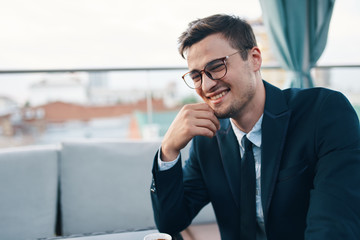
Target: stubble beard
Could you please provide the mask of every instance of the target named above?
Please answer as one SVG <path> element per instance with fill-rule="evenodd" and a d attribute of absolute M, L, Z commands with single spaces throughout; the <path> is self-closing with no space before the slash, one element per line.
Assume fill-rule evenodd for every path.
<path fill-rule="evenodd" d="M 219 119 L 232 118 L 236 116 L 238 111 L 238 110 L 235 106 L 231 105 L 228 109 L 224 111 L 218 110 L 214 110 L 214 112 L 215 116 Z"/>
<path fill-rule="evenodd" d="M 232 102 L 230 106 L 229 106 L 225 109 L 213 109 L 214 111 L 215 116 L 220 119 L 228 118 L 237 119 L 246 111 L 247 107 L 253 98 L 255 94 L 255 92 L 250 89 L 247 93 L 242 99 L 238 99 L 237 101 Z"/>

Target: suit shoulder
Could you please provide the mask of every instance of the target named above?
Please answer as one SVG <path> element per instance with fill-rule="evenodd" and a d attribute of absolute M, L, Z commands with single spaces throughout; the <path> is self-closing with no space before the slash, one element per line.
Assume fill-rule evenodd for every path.
<path fill-rule="evenodd" d="M 304 102 L 312 102 L 312 104 L 316 103 L 317 102 L 322 102 L 330 98 L 341 99 L 342 99 L 348 102 L 346 97 L 340 92 L 326 88 L 320 87 L 317 87 L 313 88 L 302 89 L 298 88 L 291 88 L 283 90 L 284 95 L 288 102 L 289 103 L 295 103 L 299 101 Z"/>
<path fill-rule="evenodd" d="M 336 94 L 341 94 L 340 92 L 326 88 L 322 87 L 316 87 L 312 88 L 289 88 L 282 90 L 284 94 L 290 98 L 293 97 L 307 96 L 314 95 L 318 95 L 320 94 L 325 96 L 326 95 L 335 93 Z"/>

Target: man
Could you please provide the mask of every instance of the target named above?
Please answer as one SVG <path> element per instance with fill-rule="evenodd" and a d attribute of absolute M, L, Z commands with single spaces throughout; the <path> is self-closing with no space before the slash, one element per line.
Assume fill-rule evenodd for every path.
<path fill-rule="evenodd" d="M 260 72 L 262 57 L 251 28 L 246 22 L 236 17 L 224 15 L 215 15 L 192 22 L 180 38 L 180 54 L 185 55 L 190 71 L 183 76 L 184 81 L 203 99 L 204 103 L 186 105 L 180 111 L 165 135 L 160 149 L 155 158 L 153 169 L 152 199 L 155 219 L 159 231 L 175 234 L 187 227 L 202 207 L 211 202 L 213 206 L 222 239 L 257 239 L 277 240 L 318 239 L 360 239 L 360 138 L 359 121 L 353 108 L 341 93 L 321 88 L 281 90 L 262 80 Z M 180 152 L 192 140 L 189 160 L 182 169 Z"/>

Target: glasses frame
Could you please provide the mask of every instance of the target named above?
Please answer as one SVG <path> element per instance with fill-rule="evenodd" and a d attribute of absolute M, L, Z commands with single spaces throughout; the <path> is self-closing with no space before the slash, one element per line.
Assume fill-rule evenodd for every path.
<path fill-rule="evenodd" d="M 197 89 L 201 87 L 202 86 L 203 78 L 203 73 L 205 73 L 207 77 L 208 77 L 213 80 L 219 80 L 224 77 L 225 77 L 227 73 L 227 69 L 226 60 L 230 57 L 240 52 L 242 52 L 242 50 L 236 52 L 221 58 L 214 59 L 207 63 L 203 69 L 199 71 L 197 70 L 190 71 L 186 73 L 182 76 L 182 78 L 187 86 L 192 89 Z M 225 70 L 224 75 L 218 78 L 213 78 L 210 73 L 205 70 L 209 65 L 210 64 L 216 61 L 220 61 L 218 60 L 222 61 L 225 67 Z M 193 87 L 188 84 L 185 78 L 188 74 L 195 73 L 193 72 L 198 72 L 200 76 L 200 83 L 198 87 Z"/>

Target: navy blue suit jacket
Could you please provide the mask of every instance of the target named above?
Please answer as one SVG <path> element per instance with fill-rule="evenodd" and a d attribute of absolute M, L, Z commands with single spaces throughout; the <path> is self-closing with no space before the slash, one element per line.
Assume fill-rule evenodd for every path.
<path fill-rule="evenodd" d="M 262 142 L 261 195 L 267 238 L 268 240 L 333 239 L 360 239 L 360 138 L 359 121 L 355 112 L 351 105 L 343 95 L 337 92 L 321 88 L 281 90 L 265 82 L 266 100 L 262 125 Z M 239 208 L 240 194 L 240 159 L 239 146 L 231 126 L 229 119 L 221 119 L 221 128 L 213 138 L 198 136 L 193 139 L 189 158 L 183 169 L 180 161 L 171 169 L 164 171 L 158 171 L 156 154 L 153 168 L 152 199 L 155 221 L 160 231 L 175 234 L 187 227 L 203 206 L 211 202 L 213 206 L 222 239 L 240 239 L 240 218 L 241 212 Z"/>

